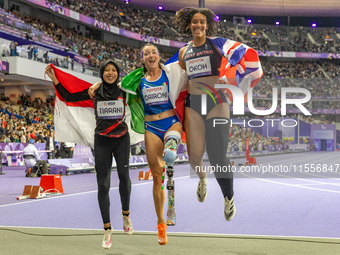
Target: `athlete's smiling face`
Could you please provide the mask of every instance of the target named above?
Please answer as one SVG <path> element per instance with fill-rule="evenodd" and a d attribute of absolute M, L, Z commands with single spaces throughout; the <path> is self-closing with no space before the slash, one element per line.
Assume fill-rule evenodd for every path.
<path fill-rule="evenodd" d="M 111 63 L 110 63 L 106 65 L 103 74 L 103 78 L 106 83 L 111 84 L 112 84 L 117 80 L 118 74 L 116 67 Z"/>
<path fill-rule="evenodd" d="M 158 53 L 158 51 L 156 47 L 150 45 L 150 46 L 145 47 L 143 50 L 143 56 L 142 61 L 145 65 L 147 69 L 154 68 L 158 68 L 159 66 L 160 57 Z"/>
<path fill-rule="evenodd" d="M 206 16 L 201 13 L 197 13 L 195 14 L 194 14 L 191 20 L 189 27 L 191 30 L 193 37 L 202 37 L 206 36 L 207 22 Z"/>

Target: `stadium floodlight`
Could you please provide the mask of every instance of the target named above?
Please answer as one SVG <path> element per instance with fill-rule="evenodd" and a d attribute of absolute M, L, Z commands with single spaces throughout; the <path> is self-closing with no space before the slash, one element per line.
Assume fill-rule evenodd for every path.
<path fill-rule="evenodd" d="M 281 23 L 278 21 L 274 24 L 279 25 Z"/>
<path fill-rule="evenodd" d="M 248 23 L 252 23 L 252 20 L 250 19 L 247 20 Z"/>
<path fill-rule="evenodd" d="M 125 2 L 127 5 L 130 1 L 131 0 L 125 0 Z"/>
<path fill-rule="evenodd" d="M 163 10 L 163 7 L 161 6 L 158 7 L 159 10 Z"/>
<path fill-rule="evenodd" d="M 314 24 L 313 22 L 312 27 L 316 27 L 317 26 L 315 22 Z"/>
<path fill-rule="evenodd" d="M 220 18 L 217 14 L 215 17 L 215 21 L 219 21 Z"/>

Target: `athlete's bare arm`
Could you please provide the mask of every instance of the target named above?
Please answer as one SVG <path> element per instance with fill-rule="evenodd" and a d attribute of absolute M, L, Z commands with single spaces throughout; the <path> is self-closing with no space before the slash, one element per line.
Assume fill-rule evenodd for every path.
<path fill-rule="evenodd" d="M 179 52 L 179 65 L 180 65 L 182 69 L 186 70 L 186 68 L 185 63 L 183 58 L 184 56 L 184 54 L 188 46 L 189 45 L 182 47 Z"/>

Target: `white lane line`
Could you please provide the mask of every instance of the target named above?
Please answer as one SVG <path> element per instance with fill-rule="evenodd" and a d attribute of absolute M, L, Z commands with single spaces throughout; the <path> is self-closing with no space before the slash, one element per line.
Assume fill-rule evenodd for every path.
<path fill-rule="evenodd" d="M 301 159 L 301 155 L 299 155 L 300 153 L 296 155 L 294 155 L 293 160 L 293 162 L 298 162 L 303 161 L 308 162 L 307 158 L 312 158 L 314 161 L 315 159 L 317 160 L 321 159 L 322 160 L 334 157 L 337 155 L 333 155 L 331 154 L 336 154 L 330 152 L 331 155 L 330 156 L 326 158 L 325 157 L 324 155 L 319 155 L 321 154 L 316 155 L 312 154 L 313 155 L 302 155 L 306 157 L 302 157 Z M 274 160 L 275 162 L 276 163 L 289 161 L 290 163 L 292 162 L 290 158 L 285 158 L 287 159 L 278 160 Z M 277 155 L 272 155 L 273 157 L 277 157 Z M 285 155 L 281 155 L 283 156 L 287 156 L 286 153 Z M 268 158 L 264 158 L 262 159 L 266 159 Z M 291 156 L 293 156 L 292 154 Z"/>
<path fill-rule="evenodd" d="M 274 183 L 286 186 L 296 187 L 301 188 L 315 190 L 328 192 L 335 193 L 339 193 L 340 195 L 340 191 L 336 191 L 324 189 L 315 188 L 311 187 L 305 187 L 298 184 L 291 184 L 279 182 L 273 181 L 267 179 L 255 178 L 245 174 L 243 174 L 251 178 L 258 180 L 267 182 Z M 291 178 L 294 179 L 296 178 Z"/>
<path fill-rule="evenodd" d="M 260 238 L 266 238 L 270 239 L 277 238 L 282 238 L 282 241 L 291 241 L 289 240 L 284 240 L 287 239 L 297 238 L 316 239 L 326 239 L 330 240 L 339 241 L 340 239 L 336 237 L 331 237 L 297 236 L 293 236 L 271 235 L 260 235 L 238 234 L 231 234 L 213 233 L 191 232 L 168 232 L 169 234 L 176 235 L 194 235 L 201 236 L 210 235 L 219 237 L 236 238 L 255 238 L 253 239 Z M 36 229 L 59 230 L 64 230 L 87 231 L 97 231 L 101 233 L 102 233 L 103 229 L 89 229 L 83 228 L 85 229 L 75 228 L 64 228 L 42 227 L 37 227 L 17 226 L 1 226 L 1 228 L 19 228 L 20 232 L 23 229 Z M 137 230 L 133 232 L 141 235 L 146 234 L 155 234 L 158 232 L 156 231 Z M 123 230 L 114 230 L 114 232 L 119 232 L 124 233 Z"/>
<path fill-rule="evenodd" d="M 323 185 L 327 185 L 332 184 L 333 185 L 340 186 L 340 183 L 336 184 L 337 183 L 306 183 L 304 184 L 298 184 L 296 185 L 303 186 L 308 186 Z"/>
<path fill-rule="evenodd" d="M 339 180 L 339 178 L 327 177 L 328 176 L 319 175 L 302 171 L 302 172 L 296 169 L 296 173 L 302 173 L 306 175 L 307 176 L 315 176 L 315 178 L 314 177 L 298 178 L 292 178 L 293 179 L 301 180 L 306 182 L 321 183 L 320 181 L 313 181 L 308 179 L 322 178 L 337 180 Z M 271 174 L 285 178 L 290 178 L 288 175 L 284 175 L 277 173 L 272 172 Z M 274 166 L 281 165 L 276 163 L 281 161 L 274 161 L 276 162 L 264 163 L 260 164 L 270 164 Z M 306 160 L 305 158 L 301 160 L 296 160 L 290 161 L 291 164 L 294 163 L 295 166 L 297 161 L 298 162 Z M 309 165 L 313 163 L 316 165 L 316 163 L 314 163 L 319 161 L 319 159 L 316 159 L 317 160 L 309 161 L 308 165 Z M 323 157 L 322 160 L 326 160 L 327 159 L 332 158 L 335 156 L 330 156 L 328 157 Z M 288 173 L 291 174 L 295 173 L 295 172 Z M 328 185 L 332 185 L 334 184 L 330 184 Z M 315 159 L 314 157 L 312 158 Z"/>
<path fill-rule="evenodd" d="M 50 197 L 46 197 L 42 199 L 37 199 L 26 201 L 25 201 L 18 203 L 14 203 L 5 205 L 1 205 L 0 208 L 5 207 L 16 205 L 20 205 L 28 203 L 36 202 L 41 201 L 47 201 L 51 199 L 64 198 L 79 195 L 87 194 L 97 192 L 97 190 L 92 190 L 94 191 L 90 191 L 77 193 L 66 195 L 57 195 Z M 153 184 L 153 182 L 146 182 L 144 183 L 134 184 L 130 186 L 138 186 L 150 184 Z M 190 175 L 186 175 L 188 176 L 184 176 L 175 178 L 172 179 L 176 180 L 190 177 Z M 112 187 L 114 188 L 110 188 L 110 190 L 115 190 L 120 188 L 118 187 Z M 45 199 L 46 198 L 48 199 Z"/>

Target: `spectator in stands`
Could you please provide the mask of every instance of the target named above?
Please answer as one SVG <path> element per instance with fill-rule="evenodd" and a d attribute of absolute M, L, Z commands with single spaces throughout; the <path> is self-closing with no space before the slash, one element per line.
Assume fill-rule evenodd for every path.
<path fill-rule="evenodd" d="M 12 143 L 15 142 L 15 131 L 9 131 L 10 133 L 10 140 Z"/>
<path fill-rule="evenodd" d="M 21 144 L 22 143 L 26 143 L 27 141 L 26 134 L 24 131 L 20 139 Z"/>
<path fill-rule="evenodd" d="M 243 139 L 239 138 L 238 147 L 238 151 L 243 151 L 243 145 L 242 140 Z"/>
<path fill-rule="evenodd" d="M 31 122 L 29 112 L 27 112 L 25 118 L 27 125 L 31 124 Z"/>
<path fill-rule="evenodd" d="M 43 137 L 43 132 L 41 131 L 40 130 L 36 139 L 37 143 L 45 143 L 46 142 L 44 136 Z"/>
<path fill-rule="evenodd" d="M 15 44 L 13 40 L 12 40 L 10 44 L 10 56 L 15 56 Z"/>
<path fill-rule="evenodd" d="M 14 56 L 18 56 L 17 50 L 18 44 L 16 41 L 14 44 Z"/>
<path fill-rule="evenodd" d="M 54 159 L 56 155 L 57 151 L 56 153 L 56 147 L 55 143 L 54 132 L 52 131 L 50 132 L 48 132 L 46 139 L 46 150 L 51 150 L 50 154 L 49 152 L 48 155 L 48 159 Z"/>
<path fill-rule="evenodd" d="M 69 63 L 70 59 L 69 61 L 69 56 L 66 56 L 64 59 L 64 63 L 67 70 L 69 67 Z"/>
<path fill-rule="evenodd" d="M 20 140 L 18 135 L 14 135 L 14 141 L 12 142 L 17 143 L 21 142 L 20 141 Z"/>
<path fill-rule="evenodd" d="M 1 123 L 0 126 L 0 135 L 5 135 L 6 137 L 6 131 L 4 127 L 3 128 L 3 123 Z"/>
<path fill-rule="evenodd" d="M 59 65 L 60 67 L 58 56 L 52 61 L 53 64 L 58 67 Z"/>
<path fill-rule="evenodd" d="M 68 155 L 65 150 L 65 142 L 61 142 L 60 145 L 59 149 L 58 147 L 57 150 L 57 154 L 56 158 L 67 158 Z"/>
<path fill-rule="evenodd" d="M 73 158 L 75 143 L 65 142 L 65 150 L 67 154 L 67 158 Z"/>
<path fill-rule="evenodd" d="M 33 52 L 33 48 L 32 44 L 30 44 L 27 49 L 28 55 L 28 59 L 32 59 Z"/>
<path fill-rule="evenodd" d="M 30 134 L 30 139 L 32 139 L 36 140 L 36 138 L 37 138 L 35 133 L 33 130 Z"/>
<path fill-rule="evenodd" d="M 46 51 L 43 55 L 43 56 L 45 63 L 49 63 L 48 56 L 48 51 Z"/>
<path fill-rule="evenodd" d="M 12 119 L 8 119 L 7 123 L 7 127 L 5 127 L 9 130 L 12 130 L 13 126 L 13 123 Z"/>
<path fill-rule="evenodd" d="M 33 50 L 34 60 L 37 61 L 38 53 L 38 47 L 34 47 Z"/>
<path fill-rule="evenodd" d="M 10 136 L 11 138 L 11 132 L 9 131 L 8 130 L 6 138 L 4 139 L 4 143 L 11 143 L 11 141 Z"/>
<path fill-rule="evenodd" d="M 29 144 L 24 148 L 23 153 L 25 159 L 25 163 L 28 168 L 33 168 L 38 162 L 38 164 L 43 166 L 42 169 L 42 174 L 48 174 L 48 169 L 46 160 L 41 160 L 37 149 L 34 145 L 35 140 L 31 139 L 29 140 Z"/>

